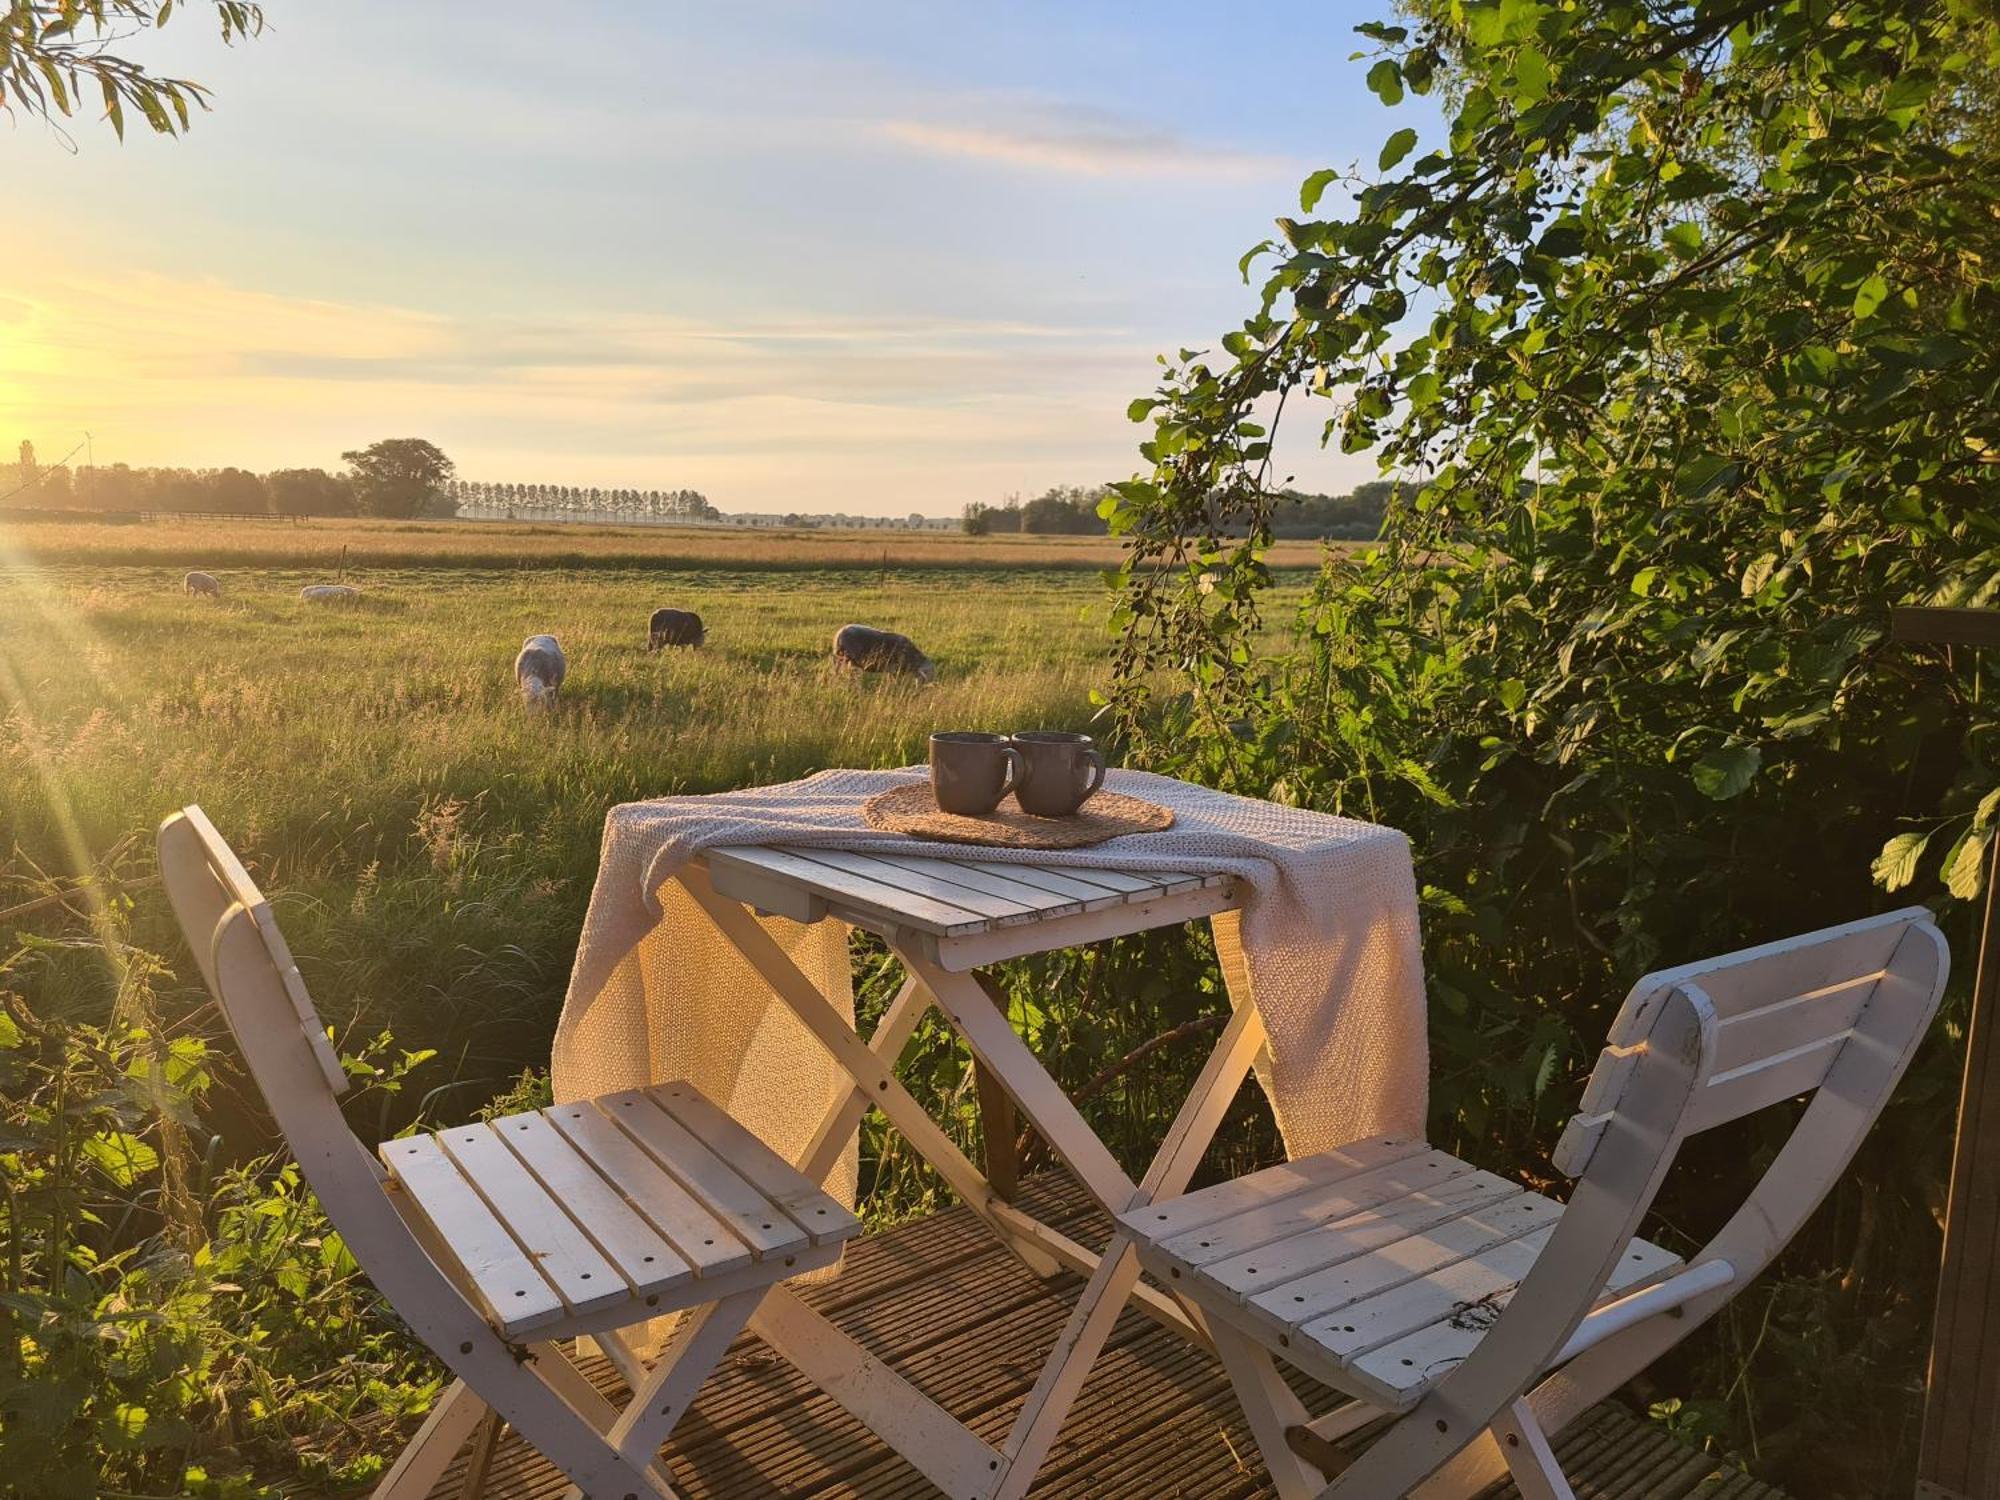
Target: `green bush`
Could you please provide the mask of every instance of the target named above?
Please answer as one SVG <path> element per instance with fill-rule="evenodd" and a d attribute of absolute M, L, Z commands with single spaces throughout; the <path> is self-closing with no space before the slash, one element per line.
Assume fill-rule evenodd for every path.
<path fill-rule="evenodd" d="M 231 1162 L 202 1117 L 231 1055 L 188 1022 L 164 1023 L 152 999 L 160 961 L 120 943 L 110 920 L 96 937 L 32 940 L 0 964 L 0 1494 L 35 1500 L 79 1500 L 138 1495 L 250 1496 L 270 1493 L 249 1476 L 293 1473 L 337 1487 L 371 1480 L 398 1446 L 401 1421 L 426 1409 L 441 1387 L 441 1372 L 388 1315 L 290 1162 L 278 1156 Z M 36 1015 L 20 992 L 36 971 L 85 954 L 113 967 L 113 1016 L 102 1025 Z M 395 1053 L 384 1039 L 347 1062 L 360 1094 L 397 1088 L 423 1055 Z"/>
<path fill-rule="evenodd" d="M 1370 175 L 1314 174 L 1273 253 L 1259 309 L 1212 354 L 1188 350 L 1134 412 L 1153 467 L 1106 503 L 1114 531 L 1128 538 L 1118 712 L 1153 763 L 1213 784 L 1396 824 L 1412 835 L 1424 890 L 1437 1140 L 1534 1183 L 1625 986 L 1645 969 L 1843 920 L 1918 895 L 1940 906 L 1961 965 L 1938 1031 L 1851 1175 L 1781 1266 L 1642 1390 L 1680 1427 L 1705 1433 L 1803 1495 L 1870 1497 L 1908 1489 L 1975 929 L 1968 906 L 2000 822 L 1999 668 L 1974 654 L 1892 642 L 1892 605 L 2000 603 L 2000 221 L 1999 38 L 1989 9 L 1935 0 L 1705 6 L 1418 0 L 1406 25 L 1369 24 L 1370 86 L 1389 104 L 1433 90 L 1449 99 L 1444 131 L 1395 130 Z M 1330 560 L 1281 650 L 1261 644 L 1281 418 L 1324 404 L 1326 436 L 1401 477 L 1379 550 Z M 1764 1121 L 1757 1139 L 1695 1142 L 1655 1227 L 1687 1244 L 1742 1198 L 1785 1122 Z"/>

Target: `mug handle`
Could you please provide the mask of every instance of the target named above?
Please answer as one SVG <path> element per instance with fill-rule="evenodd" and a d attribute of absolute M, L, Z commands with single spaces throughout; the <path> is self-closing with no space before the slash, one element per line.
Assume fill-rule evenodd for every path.
<path fill-rule="evenodd" d="M 1001 797 L 1003 798 L 1016 789 L 1021 782 L 1024 762 L 1019 751 L 1011 746 L 1004 746 L 1002 752 L 1005 768 Z"/>
<path fill-rule="evenodd" d="M 1092 749 L 1085 752 L 1087 759 L 1093 768 L 1093 776 L 1080 801 L 1086 801 L 1101 789 L 1106 775 L 1106 761 L 1099 751 Z"/>

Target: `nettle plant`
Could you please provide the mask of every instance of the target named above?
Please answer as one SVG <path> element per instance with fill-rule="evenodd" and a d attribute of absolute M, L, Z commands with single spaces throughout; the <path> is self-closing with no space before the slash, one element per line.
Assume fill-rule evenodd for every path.
<path fill-rule="evenodd" d="M 1393 128 L 1371 169 L 1313 173 L 1294 217 L 1242 262 L 1263 269 L 1260 305 L 1212 351 L 1183 350 L 1133 410 L 1151 470 L 1116 488 L 1103 511 L 1126 541 L 1114 714 L 1152 761 L 1218 784 L 1395 823 L 1411 832 L 1425 886 L 1439 1135 L 1533 1176 L 1622 987 L 1647 967 L 1861 914 L 1902 888 L 1949 907 L 1977 895 L 2000 813 L 1992 660 L 1888 639 L 1894 604 L 2000 605 L 2000 59 L 1992 7 L 1954 0 L 1716 0 L 1716 4 L 1413 0 L 1401 25 L 1367 24 L 1367 83 L 1389 107 L 1422 93 L 1443 101 L 1441 129 Z M 1871 1150 L 1902 1155 L 1836 1203 L 1817 1255 L 1845 1298 L 1878 1289 L 1874 1312 L 1926 1299 L 1957 1055 L 1938 1047 Z M 1302 417 L 1345 452 L 1371 452 L 1400 484 L 1377 549 L 1328 559 L 1288 634 L 1266 628 L 1277 438 Z M 1848 1423 L 1849 1436 L 1892 1456 L 1905 1435 L 1894 1412 Z M 1786 1416 L 1802 1456 L 1834 1418 Z M 1968 954 L 1973 924 L 1959 905 L 1953 941 Z"/>
<path fill-rule="evenodd" d="M 443 1385 L 442 1371 L 390 1318 L 288 1158 L 232 1159 L 205 1120 L 230 1066 L 231 1048 L 213 1049 L 202 1028 L 212 1012 L 167 1022 L 154 991 L 170 976 L 161 960 L 124 944 L 113 920 L 92 936 L 32 937 L 0 961 L 0 1475 L 0 1493 L 56 1500 L 171 1494 L 245 1500 L 281 1493 L 251 1477 L 253 1470 L 343 1487 L 376 1478 L 402 1424 L 427 1407 Z M 93 1023 L 36 1010 L 26 999 L 54 965 L 82 960 L 107 970 L 113 991 L 108 1019 Z M 385 1035 L 343 1060 L 362 1097 L 393 1092 L 430 1054 L 399 1051 Z"/>

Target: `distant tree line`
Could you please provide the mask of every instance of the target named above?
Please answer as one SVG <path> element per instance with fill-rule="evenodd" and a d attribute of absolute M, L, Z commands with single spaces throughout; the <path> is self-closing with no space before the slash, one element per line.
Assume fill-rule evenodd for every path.
<path fill-rule="evenodd" d="M 532 510 L 583 515 L 623 515 L 646 519 L 699 521 L 720 519 L 721 512 L 700 493 L 689 488 L 665 491 L 453 480 L 446 490 L 460 509 L 482 511 Z"/>
<path fill-rule="evenodd" d="M 260 474 L 236 467 L 194 469 L 186 468 L 39 464 L 32 442 L 22 441 L 15 465 L 0 465 L 0 508 L 227 513 L 245 515 L 365 515 L 389 517 L 448 516 L 455 510 L 451 459 L 422 439 L 389 439 L 342 454 L 349 467 L 338 474 L 317 468 L 282 469 Z"/>
<path fill-rule="evenodd" d="M 960 529 L 971 535 L 1031 533 L 1035 534 L 1102 535 L 1108 531 L 1107 523 L 1097 515 L 1097 505 L 1107 492 L 1106 487 L 1057 486 L 1024 503 L 1017 494 L 996 507 L 973 501 L 964 507 Z"/>
<path fill-rule="evenodd" d="M 1026 503 L 1014 495 L 998 506 L 973 501 L 964 507 L 960 528 L 969 535 L 1014 534 L 1103 535 L 1109 526 L 1098 510 L 1110 487 L 1100 486 L 1056 486 Z M 1397 486 L 1388 481 L 1372 481 L 1341 495 L 1314 494 L 1285 489 L 1273 509 L 1273 531 L 1278 537 L 1369 541 L 1379 534 L 1387 504 Z"/>

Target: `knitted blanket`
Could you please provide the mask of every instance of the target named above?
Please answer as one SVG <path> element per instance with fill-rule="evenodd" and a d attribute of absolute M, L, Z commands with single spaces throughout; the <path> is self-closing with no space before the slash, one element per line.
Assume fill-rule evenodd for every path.
<path fill-rule="evenodd" d="M 1219 956 L 1232 1003 L 1257 1005 L 1269 1036 L 1257 1069 L 1291 1156 L 1315 1153 L 1374 1133 L 1420 1134 L 1425 1124 L 1428 1066 L 1416 892 L 1408 842 L 1393 829 L 1221 793 L 1144 772 L 1112 770 L 1106 787 L 1173 807 L 1176 827 L 1066 851 L 980 848 L 981 860 L 1232 874 L 1248 891 L 1244 906 L 1214 919 Z M 877 832 L 863 823 L 861 805 L 873 794 L 927 773 L 920 767 L 897 771 L 830 770 L 785 785 L 616 806 L 607 816 L 599 869 L 553 1049 L 553 1084 L 558 1102 L 685 1076 L 789 1160 L 800 1159 L 826 1107 L 850 1089 L 851 1081 L 756 972 L 725 940 L 676 877 L 699 851 L 723 845 L 782 844 L 965 858 L 968 848 Z M 834 921 L 805 925 L 770 915 L 760 919 L 779 946 L 851 1023 L 853 1004 L 846 928 Z M 852 1150 L 828 1189 L 852 1201 L 855 1165 Z"/>

